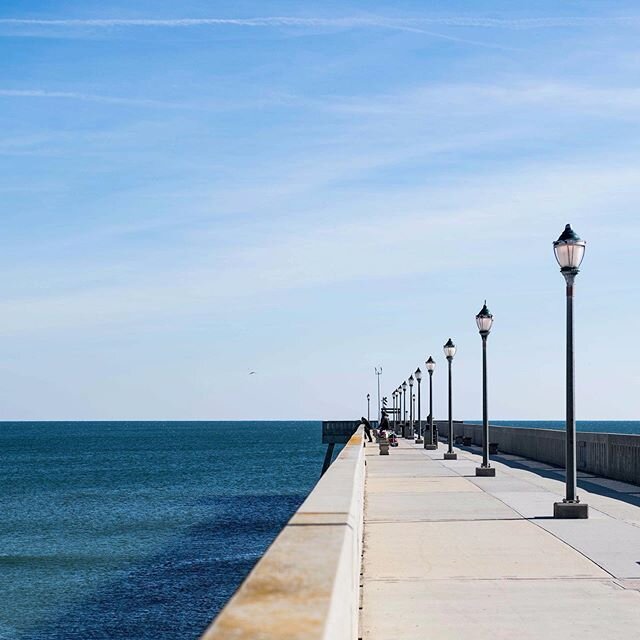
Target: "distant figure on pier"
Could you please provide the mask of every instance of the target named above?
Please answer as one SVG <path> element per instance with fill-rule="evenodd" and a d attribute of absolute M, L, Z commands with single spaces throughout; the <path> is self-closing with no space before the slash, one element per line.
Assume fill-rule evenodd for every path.
<path fill-rule="evenodd" d="M 372 442 L 371 431 L 372 428 L 370 422 L 365 417 L 361 417 L 361 424 L 363 424 L 366 437 L 368 438 L 369 442 Z"/>
<path fill-rule="evenodd" d="M 387 413 L 383 411 L 379 427 L 381 431 L 382 430 L 388 431 L 390 427 L 389 428 L 389 423 L 387 415 Z"/>

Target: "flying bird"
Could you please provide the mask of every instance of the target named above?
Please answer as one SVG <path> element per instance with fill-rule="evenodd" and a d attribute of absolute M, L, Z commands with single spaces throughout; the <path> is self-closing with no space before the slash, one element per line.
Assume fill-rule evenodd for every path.
<path fill-rule="evenodd" d="M 255 375 L 256 373 L 255 371 L 251 371 L 250 370 L 249 375 Z"/>

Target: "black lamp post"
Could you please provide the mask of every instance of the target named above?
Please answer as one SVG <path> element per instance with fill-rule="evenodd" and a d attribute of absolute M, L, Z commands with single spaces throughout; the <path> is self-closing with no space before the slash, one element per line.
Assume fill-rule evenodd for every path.
<path fill-rule="evenodd" d="M 576 437 L 574 371 L 573 307 L 574 290 L 573 285 L 583 258 L 586 245 L 571 228 L 568 223 L 559 239 L 553 243 L 556 258 L 566 282 L 566 495 L 562 502 L 554 503 L 554 518 L 562 518 L 583 519 L 588 517 L 588 505 L 580 502 L 577 492 Z"/>
<path fill-rule="evenodd" d="M 483 422 L 482 441 L 483 447 L 482 462 L 481 466 L 476 468 L 476 476 L 489 477 L 495 476 L 495 468 L 491 467 L 489 461 L 489 430 L 488 407 L 487 378 L 487 341 L 493 322 L 493 317 L 486 305 L 486 300 L 484 306 L 476 316 L 476 321 L 482 340 L 482 368 L 483 390 Z"/>
<path fill-rule="evenodd" d="M 396 393 L 395 389 L 392 393 L 392 406 L 393 412 L 392 410 L 391 425 L 392 429 L 395 429 L 396 411 Z"/>
<path fill-rule="evenodd" d="M 429 376 L 429 421 L 428 425 L 429 429 L 429 443 L 425 437 L 424 444 L 424 448 L 428 450 L 436 450 L 438 446 L 435 437 L 433 419 L 433 405 L 432 400 L 433 396 L 432 391 L 432 379 L 436 364 L 431 355 L 425 363 Z"/>
<path fill-rule="evenodd" d="M 401 435 L 403 427 L 402 426 L 403 422 L 402 417 L 402 385 L 399 385 L 397 390 L 398 404 L 398 416 L 397 429 L 396 434 Z"/>
<path fill-rule="evenodd" d="M 370 421 L 370 395 L 368 392 L 367 397 L 367 420 Z"/>
<path fill-rule="evenodd" d="M 417 435 L 416 444 L 424 444 L 423 435 L 421 413 L 421 387 L 422 373 L 419 367 L 415 370 L 415 377 L 418 383 L 417 398 L 417 414 L 418 428 Z"/>
<path fill-rule="evenodd" d="M 381 413 L 380 390 L 380 377 L 382 373 L 382 366 L 374 368 L 377 379 L 378 413 L 377 415 L 378 423 L 381 421 L 382 414 Z"/>
<path fill-rule="evenodd" d="M 457 455 L 453 450 L 453 434 L 452 399 L 452 362 L 456 352 L 456 347 L 450 338 L 447 343 L 443 346 L 445 356 L 448 362 L 448 450 L 444 455 L 444 460 L 457 460 Z"/>
<path fill-rule="evenodd" d="M 416 408 L 416 396 L 415 392 L 411 394 L 412 402 L 413 419 L 412 426 L 412 438 L 414 437 L 415 433 L 414 434 L 415 426 Z"/>
<path fill-rule="evenodd" d="M 409 411 L 409 425 L 410 425 L 408 438 L 414 439 L 414 406 L 413 399 L 414 395 L 412 389 L 413 389 L 414 379 L 412 374 L 408 379 L 410 404 Z"/>
<path fill-rule="evenodd" d="M 406 422 L 407 416 L 406 399 L 406 395 L 407 383 L 405 380 L 401 385 L 403 393 L 403 437 L 408 437 L 407 434 Z"/>

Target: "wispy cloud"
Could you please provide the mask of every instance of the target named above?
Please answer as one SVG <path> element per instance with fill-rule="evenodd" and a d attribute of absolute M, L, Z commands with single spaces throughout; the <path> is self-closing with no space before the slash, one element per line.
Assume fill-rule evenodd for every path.
<path fill-rule="evenodd" d="M 75 100 L 116 105 L 181 109 L 186 108 L 190 108 L 190 105 L 182 103 L 160 101 L 151 99 L 142 99 L 119 97 L 77 92 L 71 92 L 53 91 L 38 89 L 15 90 L 13 89 L 0 89 L 0 97 L 21 98 L 34 98 Z"/>
<path fill-rule="evenodd" d="M 132 265 L 117 272 L 105 268 L 106 285 L 92 268 L 84 269 L 67 268 L 88 281 L 76 290 L 46 291 L 44 295 L 20 296 L 0 301 L 0 334 L 66 329 L 100 324 L 137 323 L 152 313 L 168 317 L 201 311 L 227 313 L 223 301 L 259 299 L 278 292 L 402 276 L 424 276 L 445 270 L 462 272 L 486 264 L 486 251 L 499 240 L 504 250 L 492 257 L 492 266 L 521 264 L 531 250 L 531 235 L 558 225 L 558 221 L 597 219 L 611 203 L 612 193 L 622 194 L 621 204 L 632 206 L 638 196 L 637 156 L 623 159 L 603 158 L 599 164 L 566 162 L 529 164 L 472 180 L 466 178 L 452 189 L 446 186 L 422 187 L 391 192 L 376 191 L 348 200 L 332 201 L 325 206 L 343 209 L 346 221 L 338 224 L 325 222 L 320 209 L 303 225 L 276 224 L 270 233 L 212 253 L 208 241 L 192 244 L 192 261 L 182 266 L 169 265 L 159 270 L 139 270 Z M 451 239 L 456 243 L 455 267 L 451 263 Z M 379 260 L 363 260 L 361 256 L 385 256 Z"/>
<path fill-rule="evenodd" d="M 586 27 L 608 23 L 613 24 L 640 25 L 640 16 L 556 17 L 545 17 L 512 19 L 490 18 L 471 16 L 397 18 L 378 16 L 359 16 L 327 18 L 313 17 L 269 16 L 250 18 L 188 18 L 166 19 L 144 18 L 139 19 L 121 18 L 89 19 L 49 19 L 27 18 L 0 18 L 0 25 L 16 26 L 83 27 L 100 28 L 123 27 L 154 27 L 177 28 L 205 26 L 274 27 L 349 28 L 378 27 L 383 28 L 417 28 L 428 25 L 464 27 L 515 29 L 527 29 L 577 27 Z"/>
<path fill-rule="evenodd" d="M 502 108 L 544 107 L 562 111 L 570 110 L 574 114 L 583 114 L 587 112 L 596 112 L 608 117 L 616 113 L 629 113 L 635 116 L 640 106 L 640 89 L 630 86 L 595 86 L 545 81 L 538 78 L 525 82 L 493 83 L 450 83 L 414 88 L 400 93 L 355 98 L 335 96 L 307 102 L 309 107 L 349 114 L 380 116 L 405 116 L 410 113 L 423 114 L 429 111 L 451 116 L 456 113 L 476 116 L 484 111 Z"/>
<path fill-rule="evenodd" d="M 180 110 L 215 111 L 262 108 L 273 106 L 289 107 L 294 106 L 303 106 L 304 102 L 294 96 L 272 92 L 265 92 L 256 96 L 238 100 L 222 99 L 211 99 L 176 101 L 147 98 L 139 98 L 89 93 L 80 91 L 62 91 L 38 88 L 20 89 L 0 89 L 0 98 L 25 98 L 79 101 L 117 106 Z"/>

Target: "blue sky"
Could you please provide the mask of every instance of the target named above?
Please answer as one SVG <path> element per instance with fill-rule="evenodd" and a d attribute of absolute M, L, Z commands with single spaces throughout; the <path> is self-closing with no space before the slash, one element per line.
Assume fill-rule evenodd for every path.
<path fill-rule="evenodd" d="M 0 416 L 6 419 L 253 419 L 358 417 L 364 410 L 366 392 L 375 393 L 374 365 L 383 365 L 383 390 L 388 393 L 431 354 L 439 361 L 435 377 L 436 416 L 445 416 L 443 343 L 451 336 L 460 348 L 454 364 L 456 418 L 480 417 L 480 340 L 473 320 L 485 297 L 497 320 L 490 339 L 490 408 L 493 419 L 557 419 L 563 416 L 564 294 L 550 245 L 569 221 L 589 245 L 577 284 L 578 418 L 637 419 L 639 217 L 640 10 L 634 2 L 321 2 L 6 1 L 0 10 Z"/>

